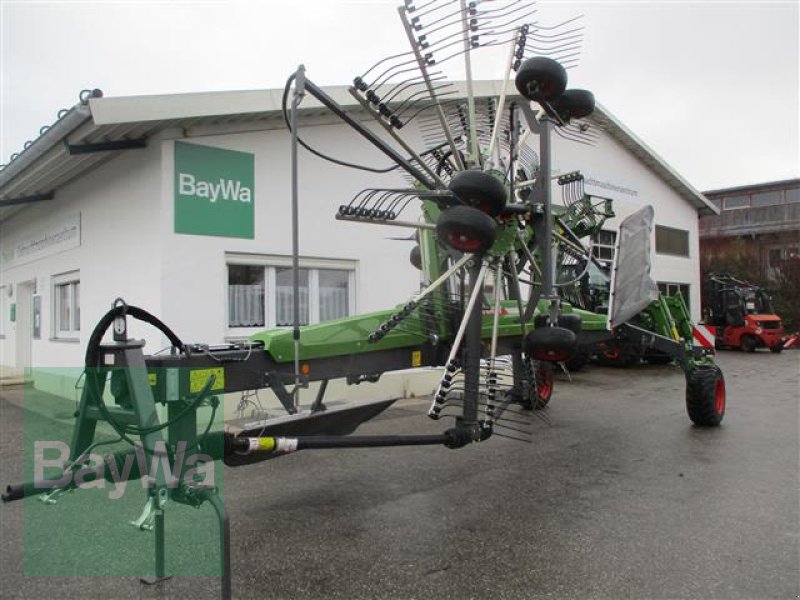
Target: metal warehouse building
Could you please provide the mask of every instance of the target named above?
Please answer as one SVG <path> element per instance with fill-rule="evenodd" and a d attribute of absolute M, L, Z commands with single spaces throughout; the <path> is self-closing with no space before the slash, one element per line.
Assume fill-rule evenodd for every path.
<path fill-rule="evenodd" d="M 118 296 L 159 316 L 186 341 L 214 343 L 289 324 L 291 279 L 290 140 L 281 111 L 281 89 L 136 97 L 106 97 L 89 93 L 0 171 L 0 227 L 2 231 L 2 269 L 0 275 L 0 362 L 6 376 L 32 366 L 40 370 L 82 366 L 85 343 L 94 325 Z M 411 243 L 391 238 L 408 236 L 407 229 L 335 221 L 336 210 L 366 186 L 404 186 L 397 173 L 366 173 L 337 166 L 300 151 L 301 318 L 309 323 L 396 305 L 419 289 L 419 274 L 407 261 Z M 698 214 L 718 214 L 717 209 L 604 108 L 598 106 L 590 122 L 600 136 L 593 147 L 555 138 L 554 165 L 557 172 L 582 171 L 588 192 L 613 199 L 616 216 L 596 241 L 595 254 L 607 260 L 613 253 L 614 228 L 621 219 L 647 203 L 655 207 L 653 278 L 668 292 L 679 288 L 688 295 L 693 318 L 700 316 Z M 323 108 L 307 97 L 298 113 L 302 137 L 317 148 L 350 161 L 380 166 L 387 160 Z M 366 117 L 343 86 L 325 90 L 355 116 Z M 147 341 L 146 352 L 153 353 L 168 344 L 158 333 L 143 327 L 132 332 Z M 478 97 L 497 96 L 500 82 L 475 82 Z M 48 387 L 72 391 L 73 381 L 55 376 Z M 533 135 L 528 142 L 534 150 L 539 144 Z M 421 132 L 403 133 L 419 141 Z M 561 197 L 554 181 L 554 198 Z"/>

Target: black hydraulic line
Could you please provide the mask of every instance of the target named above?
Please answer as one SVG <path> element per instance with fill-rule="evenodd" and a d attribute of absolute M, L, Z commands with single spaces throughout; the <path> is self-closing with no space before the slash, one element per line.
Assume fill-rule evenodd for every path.
<path fill-rule="evenodd" d="M 432 435 L 409 435 L 405 436 L 399 435 L 375 436 L 306 436 L 298 437 L 298 450 L 309 449 L 355 448 L 364 447 L 386 447 L 445 444 L 450 441 L 450 436 L 443 434 L 436 434 Z"/>
<path fill-rule="evenodd" d="M 159 319 L 143 309 L 115 301 L 114 306 L 102 317 L 93 330 L 87 343 L 85 362 L 87 384 L 89 392 L 97 394 L 95 405 L 103 417 L 121 437 L 124 440 L 134 446 L 133 441 L 126 435 L 125 428 L 119 425 L 110 414 L 104 403 L 100 394 L 101 386 L 98 370 L 100 366 L 100 344 L 108 329 L 117 317 L 130 315 L 136 319 L 152 325 L 161 331 L 170 341 L 172 345 L 182 351 L 184 350 L 184 345 L 181 339 L 165 324 Z"/>
<path fill-rule="evenodd" d="M 252 438 L 227 434 L 225 438 L 225 454 L 234 453 L 244 454 L 255 453 L 281 453 L 306 449 L 366 448 L 373 447 L 389 447 L 431 445 L 447 445 L 453 443 L 454 437 L 451 433 L 447 432 L 443 434 L 421 435 L 386 435 L 364 436 L 328 436 L 322 435 L 300 436 L 274 436 L 259 438 Z M 265 449 L 251 449 L 251 440 L 264 440 L 269 442 Z"/>
<path fill-rule="evenodd" d="M 169 340 L 174 347 L 183 350 L 184 345 L 180 338 L 165 324 L 158 318 L 143 309 L 129 305 L 116 305 L 102 317 L 93 330 L 88 342 L 85 357 L 85 367 L 90 368 L 99 366 L 99 349 L 102 339 L 116 317 L 128 315 L 152 325 L 161 331 Z"/>
<path fill-rule="evenodd" d="M 305 79 L 305 90 L 313 96 L 338 117 L 346 123 L 379 150 L 387 156 L 429 190 L 436 187 L 434 182 L 391 147 L 361 123 L 350 116 L 329 96 L 320 88 L 308 79 Z"/>

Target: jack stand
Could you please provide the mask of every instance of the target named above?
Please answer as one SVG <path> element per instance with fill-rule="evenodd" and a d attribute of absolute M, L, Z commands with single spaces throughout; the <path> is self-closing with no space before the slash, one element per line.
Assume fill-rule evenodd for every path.
<path fill-rule="evenodd" d="M 152 531 L 154 526 L 155 518 L 156 514 L 157 514 L 155 506 L 155 498 L 151 496 L 146 503 L 140 516 L 136 519 L 130 522 L 131 525 L 140 530 Z"/>
<path fill-rule="evenodd" d="M 221 596 L 222 600 L 230 600 L 232 596 L 232 582 L 231 567 L 230 544 L 230 524 L 228 516 L 223 503 L 216 491 L 217 490 L 209 489 L 200 494 L 200 498 L 204 500 L 208 500 L 214 509 L 218 517 L 221 564 Z"/>
<path fill-rule="evenodd" d="M 159 509 L 154 512 L 155 538 L 155 576 L 145 576 L 140 578 L 140 582 L 146 585 L 153 585 L 173 578 L 165 574 L 165 536 L 164 511 Z M 152 497 L 149 502 L 155 502 Z M 145 512 L 148 511 L 146 506 Z"/>

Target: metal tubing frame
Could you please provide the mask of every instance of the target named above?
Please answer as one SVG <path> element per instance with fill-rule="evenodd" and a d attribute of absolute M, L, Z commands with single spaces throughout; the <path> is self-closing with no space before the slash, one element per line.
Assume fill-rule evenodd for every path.
<path fill-rule="evenodd" d="M 291 146 L 292 209 L 292 232 L 293 306 L 294 373 L 293 407 L 296 413 L 299 409 L 300 371 L 299 349 L 300 345 L 299 304 L 299 227 L 298 190 L 299 186 L 298 177 L 298 144 L 297 111 L 304 96 L 306 84 L 304 66 L 300 65 L 296 71 L 294 92 L 292 97 L 291 112 L 291 127 L 292 131 Z"/>
<path fill-rule="evenodd" d="M 359 95 L 355 88 L 350 87 L 348 91 L 367 113 L 371 115 L 376 121 L 422 168 L 425 171 L 432 177 L 437 187 L 445 188 L 446 186 L 440 177 L 428 166 L 414 149 L 399 135 L 395 129 L 382 118 L 380 112 L 376 110 L 366 101 Z"/>
<path fill-rule="evenodd" d="M 469 268 L 470 279 L 473 289 L 473 293 L 468 311 L 465 317 L 467 324 L 465 331 L 465 344 L 463 360 L 464 388 L 462 420 L 461 425 L 468 428 L 474 428 L 477 432 L 480 377 L 480 364 L 482 344 L 482 304 L 476 299 L 483 295 L 483 281 L 488 264 L 484 262 L 480 265 L 474 264 Z"/>
<path fill-rule="evenodd" d="M 396 151 L 358 121 L 347 114 L 342 107 L 312 81 L 305 79 L 304 83 L 306 91 L 369 142 L 425 187 L 429 189 L 436 189 L 435 183 Z"/>
<path fill-rule="evenodd" d="M 399 6 L 397 10 L 406 33 L 409 42 L 421 73 L 429 95 L 432 102 L 436 108 L 436 114 L 451 150 L 453 157 L 459 170 L 463 170 L 466 168 L 461 155 L 456 145 L 442 108 L 439 103 L 431 81 L 430 76 L 420 52 L 419 45 L 414 36 L 412 28 L 406 17 L 404 6 Z"/>

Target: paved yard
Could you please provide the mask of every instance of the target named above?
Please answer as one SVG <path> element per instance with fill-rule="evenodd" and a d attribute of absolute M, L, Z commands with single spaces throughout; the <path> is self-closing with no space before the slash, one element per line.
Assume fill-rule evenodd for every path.
<path fill-rule="evenodd" d="M 480 599 L 579 598 L 796 598 L 800 592 L 798 398 L 800 394 L 800 352 L 779 355 L 726 352 L 718 357 L 728 382 L 728 413 L 722 428 L 707 430 L 692 427 L 683 409 L 683 376 L 676 367 L 642 367 L 624 370 L 590 367 L 569 382 L 560 379 L 545 420 L 535 420 L 530 445 L 499 438 L 466 449 L 422 448 L 305 452 L 224 473 L 225 502 L 231 515 L 234 596 L 244 598 L 475 598 Z M 182 576 L 154 588 L 143 588 L 134 577 L 25 577 L 22 572 L 102 573 L 109 555 L 130 568 L 151 564 L 152 534 L 135 532 L 127 523 L 142 506 L 141 490 L 127 502 L 94 502 L 97 496 L 79 489 L 51 507 L 34 501 L 0 506 L 0 589 L 4 598 L 216 597 L 220 590 L 214 577 Z M 202 571 L 215 561 L 216 537 L 211 510 L 173 506 L 168 514 L 168 563 L 182 572 Z M 69 434 L 67 419 L 42 424 L 41 417 L 4 400 L 0 402 L 0 483 L 20 480 L 22 428 L 50 427 Z M 424 401 L 407 399 L 361 429 L 363 433 L 439 432 L 443 426 L 424 417 Z"/>

